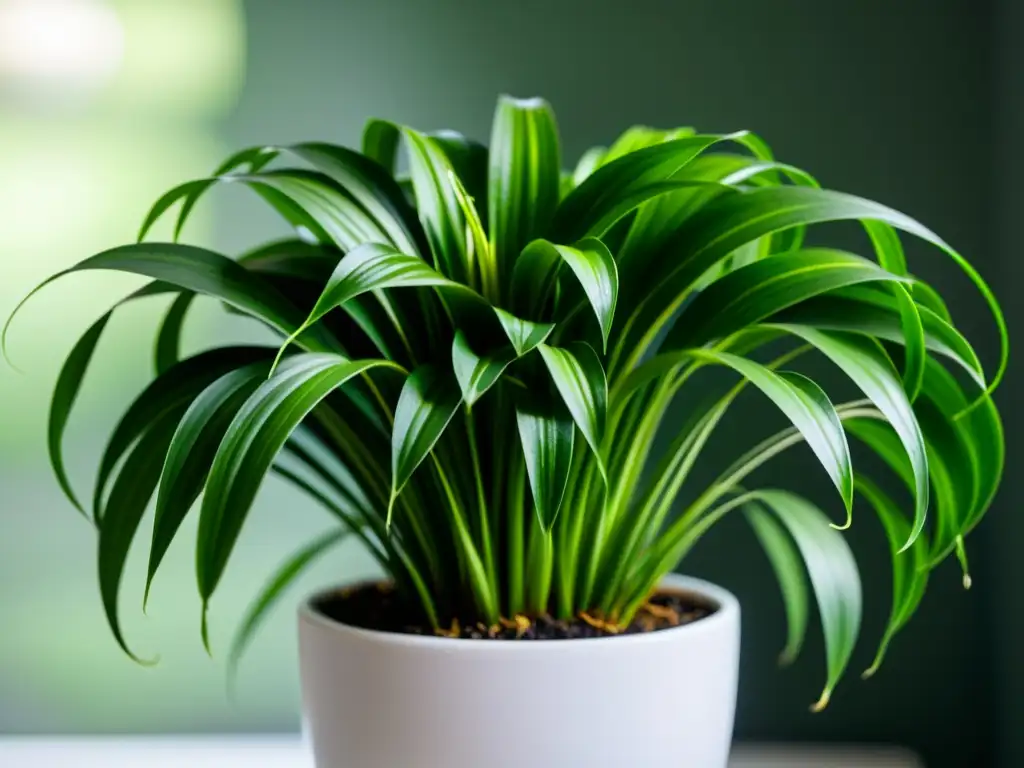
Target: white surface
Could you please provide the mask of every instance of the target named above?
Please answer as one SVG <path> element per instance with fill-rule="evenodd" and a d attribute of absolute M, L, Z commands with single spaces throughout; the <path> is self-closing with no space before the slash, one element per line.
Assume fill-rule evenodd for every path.
<path fill-rule="evenodd" d="M 296 737 L 144 738 L 140 737 L 77 739 L 0 737 L 0 768 L 312 768 L 312 758 Z M 736 747 L 728 768 L 923 768 L 923 764 L 901 750 L 833 747 L 761 747 L 755 745 Z M 683 765 L 677 761 L 666 762 L 666 768 Z M 525 759 L 522 766 L 531 765 Z"/>
<path fill-rule="evenodd" d="M 574 641 L 486 642 L 366 631 L 331 621 L 305 606 L 299 613 L 300 664 L 305 714 L 318 768 L 568 768 L 575 766 L 658 768 L 678 766 L 725 768 L 731 741 L 738 671 L 740 616 L 737 600 L 725 590 L 695 579 L 671 575 L 665 586 L 699 593 L 720 606 L 714 614 L 692 624 L 652 633 Z"/>

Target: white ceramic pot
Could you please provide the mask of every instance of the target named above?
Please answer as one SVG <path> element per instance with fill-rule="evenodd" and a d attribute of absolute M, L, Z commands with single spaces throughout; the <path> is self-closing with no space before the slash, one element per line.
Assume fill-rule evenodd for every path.
<path fill-rule="evenodd" d="M 736 599 L 724 589 L 696 579 L 670 575 L 664 588 L 694 592 L 718 606 L 715 613 L 691 624 L 649 633 L 597 639 L 530 641 L 490 641 L 428 637 L 371 631 L 340 624 L 315 610 L 315 598 L 299 609 L 300 657 L 305 720 L 318 768 L 725 768 L 731 741 L 738 672 L 740 612 Z"/>

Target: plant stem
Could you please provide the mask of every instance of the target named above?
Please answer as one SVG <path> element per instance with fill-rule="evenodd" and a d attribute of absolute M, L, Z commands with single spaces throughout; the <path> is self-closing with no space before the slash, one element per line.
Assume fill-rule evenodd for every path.
<path fill-rule="evenodd" d="M 508 488 L 507 519 L 508 528 L 507 535 L 508 548 L 507 555 L 508 595 L 507 614 L 513 616 L 523 612 L 525 607 L 524 582 L 524 536 L 525 522 L 524 517 L 525 465 L 521 457 L 517 456 L 510 459 Z"/>
<path fill-rule="evenodd" d="M 436 455 L 432 453 L 435 469 L 451 508 L 452 518 L 456 531 L 456 540 L 464 556 L 471 589 L 479 611 L 489 624 L 498 623 L 499 615 L 484 565 L 475 546 L 461 510 L 442 466 Z"/>
<path fill-rule="evenodd" d="M 539 520 L 533 514 L 528 549 L 527 572 L 530 578 L 527 586 L 527 608 L 530 613 L 537 616 L 547 614 L 549 605 L 553 568 L 553 538 L 550 531 L 544 532 Z"/>
<path fill-rule="evenodd" d="M 483 552 L 484 563 L 493 594 L 498 595 L 498 582 L 489 521 L 489 511 L 483 483 L 482 471 L 476 439 L 471 409 L 467 407 L 465 411 L 465 423 L 475 482 L 479 531 L 479 535 Z"/>

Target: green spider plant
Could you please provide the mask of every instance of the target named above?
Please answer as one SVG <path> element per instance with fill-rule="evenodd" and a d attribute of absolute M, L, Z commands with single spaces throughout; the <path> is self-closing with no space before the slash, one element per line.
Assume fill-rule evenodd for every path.
<path fill-rule="evenodd" d="M 454 619 L 492 624 L 521 614 L 600 619 L 611 629 L 626 624 L 708 529 L 732 510 L 741 510 L 770 557 L 784 594 L 789 629 L 784 658 L 795 658 L 805 633 L 811 593 L 818 603 L 827 651 L 827 679 L 820 708 L 846 667 L 858 634 L 862 597 L 857 567 L 843 536 L 857 494 L 874 510 L 887 532 L 893 571 L 892 610 L 870 674 L 922 598 L 929 571 L 954 551 L 966 567 L 963 540 L 992 502 L 1005 460 L 1000 420 L 990 397 L 1007 364 L 1007 331 L 996 300 L 973 268 L 934 232 L 890 207 L 822 188 L 810 174 L 774 159 L 766 143 L 749 131 L 725 135 L 637 127 L 564 171 L 554 113 L 541 99 L 498 102 L 489 149 L 452 132 L 428 134 L 377 119 L 366 125 L 361 152 L 323 143 L 252 148 L 230 157 L 211 177 L 179 185 L 154 204 L 136 243 L 104 251 L 49 279 L 92 269 L 128 271 L 153 280 L 124 301 L 160 294 L 174 297 L 155 341 L 155 378 L 125 411 L 102 455 L 92 500 L 83 503 L 66 476 L 61 449 L 65 426 L 93 351 L 114 309 L 104 315 L 78 340 L 59 376 L 48 422 L 50 459 L 64 493 L 97 527 L 100 590 L 112 633 L 128 654 L 117 616 L 124 562 L 151 497 L 156 497 L 146 591 L 185 516 L 201 496 L 196 562 L 206 644 L 206 612 L 265 475 L 274 472 L 310 494 L 335 518 L 337 528 L 287 560 L 252 605 L 231 650 L 235 659 L 268 609 L 306 565 L 348 535 L 358 538 L 422 619 L 441 631 Z M 202 195 L 224 182 L 247 186 L 293 227 L 297 237 L 265 245 L 234 259 L 197 246 L 144 241 L 152 224 L 180 201 L 174 240 Z M 959 265 L 989 303 L 1003 344 L 998 369 L 989 381 L 937 292 L 907 271 L 899 232 L 922 238 Z M 689 488 L 690 472 L 731 404 L 749 389 L 786 416 L 791 427 L 751 447 L 707 487 Z M 198 296 L 210 297 L 278 333 L 279 346 L 221 346 L 181 359 L 178 339 L 187 313 Z M 805 442 L 838 491 L 837 516 L 788 491 L 747 488 L 747 477 L 777 454 Z M 824 356 L 861 391 L 861 399 L 835 405 L 818 384 L 788 367 L 812 352 Z M 878 454 L 908 489 L 912 504 L 900 504 L 850 464 L 849 435 Z M 862 223 L 868 256 L 803 244 L 808 227 L 841 219 Z M 713 367 L 732 372 L 732 386 L 709 399 L 700 374 Z M 689 408 L 684 426 L 664 420 L 673 401 Z M 395 173 L 400 144 L 407 155 L 408 174 Z M 651 452 L 659 431 L 670 439 L 667 451 Z M 685 486 L 693 500 L 682 508 L 676 502 Z"/>

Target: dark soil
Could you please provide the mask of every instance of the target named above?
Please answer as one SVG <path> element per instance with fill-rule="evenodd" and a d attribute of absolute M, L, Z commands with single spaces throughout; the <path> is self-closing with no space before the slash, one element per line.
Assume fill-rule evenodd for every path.
<path fill-rule="evenodd" d="M 690 593 L 660 593 L 652 597 L 627 628 L 613 628 L 588 615 L 581 615 L 569 621 L 558 620 L 546 615 L 535 617 L 518 616 L 491 627 L 478 623 L 455 620 L 444 631 L 436 631 L 426 622 L 414 617 L 416 613 L 384 584 L 368 584 L 322 596 L 313 606 L 327 617 L 343 624 L 379 631 L 421 635 L 437 635 L 467 639 L 520 640 L 550 640 L 596 638 L 655 631 L 692 623 L 717 611 L 715 606 Z"/>

